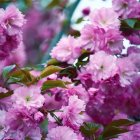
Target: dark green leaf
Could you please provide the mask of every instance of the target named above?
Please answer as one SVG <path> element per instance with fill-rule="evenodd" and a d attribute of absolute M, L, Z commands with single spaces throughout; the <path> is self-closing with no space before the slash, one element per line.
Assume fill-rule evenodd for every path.
<path fill-rule="evenodd" d="M 134 28 L 135 24 L 137 21 L 136 19 L 126 19 L 125 22 L 132 28 Z"/>
<path fill-rule="evenodd" d="M 86 65 L 89 61 L 90 52 L 83 50 L 82 54 L 78 59 L 77 63 L 75 65 L 79 68 L 82 66 Z"/>
<path fill-rule="evenodd" d="M 98 140 L 104 140 L 102 136 L 100 136 L 99 135 Z"/>
<path fill-rule="evenodd" d="M 129 131 L 127 128 L 127 126 L 129 126 L 134 124 L 136 123 L 130 120 L 124 119 L 119 119 L 121 120 L 116 120 L 112 122 L 107 126 L 105 128 L 102 134 L 102 135 L 105 140 L 109 140 L 111 138 L 117 137 L 118 135 Z"/>
<path fill-rule="evenodd" d="M 80 127 L 80 130 L 82 133 L 83 134 L 87 137 L 89 137 L 93 136 L 98 129 L 99 129 L 99 125 L 92 123 L 84 123 L 83 126 Z"/>
<path fill-rule="evenodd" d="M 123 128 L 115 127 L 111 126 L 113 127 L 109 127 L 111 128 L 109 129 L 105 131 L 104 130 L 103 137 L 105 140 L 109 140 L 109 139 L 118 137 L 119 134 L 125 133 L 129 131 L 130 130 Z"/>
<path fill-rule="evenodd" d="M 135 124 L 136 123 L 132 121 L 127 119 L 118 119 L 120 120 L 116 120 L 112 122 L 108 125 L 108 127 L 113 126 L 119 127 L 122 126 L 127 126 Z"/>
<path fill-rule="evenodd" d="M 77 19 L 76 24 L 78 24 L 82 22 L 83 21 L 83 17 L 81 17 Z"/>
<path fill-rule="evenodd" d="M 121 30 L 126 32 L 128 30 L 133 30 L 131 29 L 136 30 L 140 30 L 140 19 L 133 18 L 129 19 L 121 20 Z"/>
<path fill-rule="evenodd" d="M 61 71 L 60 74 L 62 76 L 68 76 L 69 78 L 73 78 L 77 77 L 77 72 L 76 67 L 72 66 L 68 67 Z"/>

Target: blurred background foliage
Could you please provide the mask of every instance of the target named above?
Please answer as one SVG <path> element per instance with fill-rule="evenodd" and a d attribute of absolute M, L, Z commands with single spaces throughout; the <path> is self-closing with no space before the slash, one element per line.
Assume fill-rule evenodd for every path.
<path fill-rule="evenodd" d="M 26 64 L 30 65 L 42 62 L 46 62 L 50 57 L 49 53 L 51 52 L 52 47 L 54 47 L 61 38 L 62 36 L 70 34 L 75 36 L 79 36 L 80 34 L 78 30 L 73 29 L 72 24 L 75 22 L 72 22 L 72 17 L 75 10 L 81 0 L 0 0 L 0 7 L 5 9 L 7 5 L 12 4 L 16 5 L 24 14 L 27 21 L 26 25 L 24 26 L 23 33 L 23 40 L 27 59 L 26 60 Z M 79 17 L 75 23 L 78 24 L 83 20 L 83 17 Z M 88 10 L 83 14 L 83 16 L 89 15 L 88 14 Z"/>

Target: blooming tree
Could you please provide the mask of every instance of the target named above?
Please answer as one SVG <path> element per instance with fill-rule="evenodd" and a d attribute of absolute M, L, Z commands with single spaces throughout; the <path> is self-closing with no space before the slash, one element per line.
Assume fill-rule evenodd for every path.
<path fill-rule="evenodd" d="M 106 8 L 96 9 L 92 11 L 88 9 L 84 9 L 84 13 L 88 15 L 89 13 L 89 21 L 80 32 L 80 36 L 76 37 L 70 35 L 63 37 L 51 51 L 51 59 L 42 64 L 31 67 L 20 67 L 17 63 L 16 65 L 15 57 L 8 57 L 13 53 L 15 53 L 19 48 L 21 52 L 23 45 L 22 36 L 22 28 L 26 21 L 23 15 L 15 6 L 11 5 L 5 9 L 0 9 L 0 62 L 1 60 L 0 69 L 1 80 L 0 93 L 0 139 L 3 140 L 140 140 L 140 125 L 139 121 L 140 117 L 140 109 L 139 105 L 140 101 L 140 77 L 139 73 L 140 69 L 140 50 L 138 46 L 139 45 L 140 3 L 135 0 L 113 0 L 113 8 Z M 130 46 L 126 49 L 122 40 L 127 39 L 130 41 Z M 11 61 L 15 61 L 15 64 L 5 67 L 3 63 Z"/>

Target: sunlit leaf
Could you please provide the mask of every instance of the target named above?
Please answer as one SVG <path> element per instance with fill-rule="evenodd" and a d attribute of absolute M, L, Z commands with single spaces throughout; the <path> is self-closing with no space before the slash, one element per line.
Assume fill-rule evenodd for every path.
<path fill-rule="evenodd" d="M 48 4 L 47 8 L 52 8 L 59 5 L 60 4 L 60 0 L 53 0 Z"/>
<path fill-rule="evenodd" d="M 4 78 L 7 78 L 9 73 L 10 72 L 17 66 L 15 65 L 12 65 L 4 67 L 2 74 Z"/>
<path fill-rule="evenodd" d="M 34 70 L 41 71 L 45 68 L 46 64 L 37 64 L 39 65 L 35 65 L 33 68 Z"/>
<path fill-rule="evenodd" d="M 44 81 L 42 88 L 43 91 L 49 89 L 58 87 L 65 88 L 66 88 L 66 83 L 60 80 L 49 80 L 45 82 Z"/>
<path fill-rule="evenodd" d="M 9 78 L 8 83 L 13 83 L 16 82 L 14 83 L 18 82 L 28 85 L 30 85 L 36 82 L 36 78 L 32 75 L 31 75 L 29 71 L 21 69 L 17 70 L 16 70 L 12 72 L 9 74 Z"/>
<path fill-rule="evenodd" d="M 47 62 L 47 65 L 60 65 L 58 64 L 62 63 L 57 60 L 53 58 L 51 59 Z"/>
<path fill-rule="evenodd" d="M 48 76 L 54 73 L 59 72 L 62 70 L 63 70 L 63 68 L 56 66 L 50 65 L 52 66 L 47 66 L 41 73 L 40 78 L 43 78 Z"/>

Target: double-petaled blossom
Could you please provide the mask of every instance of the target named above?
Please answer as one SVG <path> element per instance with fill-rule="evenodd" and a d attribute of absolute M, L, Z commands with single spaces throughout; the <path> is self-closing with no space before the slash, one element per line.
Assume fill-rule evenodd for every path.
<path fill-rule="evenodd" d="M 79 139 L 78 139 L 78 135 L 75 133 L 74 132 L 72 129 L 66 126 L 59 126 L 55 128 L 52 128 L 49 132 L 47 136 L 47 139 L 45 140 L 81 140 Z"/>
<path fill-rule="evenodd" d="M 78 99 L 78 96 L 74 95 L 69 97 L 68 106 L 63 106 L 61 110 L 63 110 L 63 111 L 60 116 L 62 119 L 63 124 L 72 128 L 76 130 L 79 129 L 79 128 L 82 124 L 84 121 L 84 116 L 81 114 L 84 113 L 85 109 L 85 102 L 82 100 Z"/>
<path fill-rule="evenodd" d="M 71 64 L 79 57 L 81 53 L 81 49 L 79 44 L 75 38 L 71 36 L 66 37 L 68 38 L 62 38 L 57 45 L 52 51 L 51 54 L 52 58 L 54 58 L 61 62 L 69 62 L 67 63 Z"/>
<path fill-rule="evenodd" d="M 90 56 L 89 64 L 87 64 L 87 70 L 91 73 L 93 81 L 97 82 L 103 80 L 105 80 L 109 78 L 114 76 L 117 72 L 116 58 L 113 56 L 108 54 L 103 51 L 100 51 L 96 53 L 95 54 Z"/>
<path fill-rule="evenodd" d="M 84 26 L 84 27 L 81 31 L 81 37 L 80 37 L 82 44 L 83 42 L 82 48 L 83 48 L 87 50 L 94 51 L 98 51 L 103 50 L 111 54 L 120 54 L 122 52 L 123 46 L 123 36 L 122 36 L 120 31 L 117 29 L 109 29 L 106 31 L 103 29 L 98 27 L 94 27 L 92 24 L 88 24 Z"/>
<path fill-rule="evenodd" d="M 138 1 L 136 0 L 113 0 L 113 7 L 116 12 L 117 12 L 120 17 L 124 19 L 129 18 L 135 18 L 133 17 L 138 18 L 140 17 L 139 12 L 140 14 L 140 5 Z"/>
<path fill-rule="evenodd" d="M 102 28 L 106 30 L 111 29 L 116 29 L 114 28 L 118 29 L 120 25 L 120 22 L 118 18 L 118 14 L 114 12 L 116 11 L 113 10 L 113 8 L 100 8 L 102 9 L 97 9 L 91 12 L 90 16 L 90 20 L 93 26 L 96 27 Z"/>
<path fill-rule="evenodd" d="M 129 85 L 132 81 L 134 75 L 136 74 L 137 70 L 136 66 L 134 64 L 130 58 L 126 57 L 122 58 L 119 58 L 117 61 L 118 68 L 118 72 L 120 77 L 120 82 L 122 86 Z"/>
<path fill-rule="evenodd" d="M 16 107 L 8 110 L 8 112 L 6 112 L 5 125 L 9 127 L 6 128 L 9 130 L 5 132 L 5 138 L 10 139 L 15 139 L 16 137 L 16 140 L 19 138 L 19 140 L 23 140 L 27 138 L 25 137 L 32 138 L 33 140 L 37 140 L 41 139 L 41 135 L 39 125 L 40 119 L 44 117 L 40 114 L 42 113 L 37 112 L 37 110 L 32 109 L 28 109 L 24 107 Z"/>
<path fill-rule="evenodd" d="M 23 106 L 29 108 L 29 109 L 32 108 L 39 108 L 43 106 L 45 99 L 43 95 L 41 95 L 41 91 L 40 87 L 36 86 L 25 87 L 23 86 L 24 87 L 20 87 L 16 89 L 15 90 L 13 96 L 12 94 L 12 99 L 15 104 L 19 106 Z"/>
<path fill-rule="evenodd" d="M 6 58 L 10 55 L 11 51 L 15 50 L 19 46 L 22 41 L 22 35 L 21 37 L 22 32 L 22 28 L 25 22 L 24 16 L 22 14 L 14 5 L 11 5 L 7 7 L 6 10 L 2 9 L 0 9 L 0 36 L 1 34 L 0 41 L 0 60 L 2 60 Z"/>
<path fill-rule="evenodd" d="M 21 29 L 25 23 L 24 15 L 17 9 L 19 8 L 17 8 L 13 5 L 11 5 L 7 7 L 5 11 L 2 9 L 1 10 L 1 15 L 0 13 L 1 19 L 0 21 L 3 28 L 7 30 L 6 31 L 8 34 L 10 36 L 18 34 L 20 31 L 21 33 Z"/>

